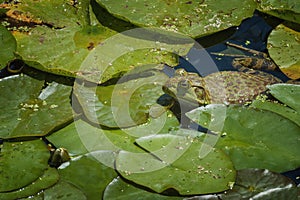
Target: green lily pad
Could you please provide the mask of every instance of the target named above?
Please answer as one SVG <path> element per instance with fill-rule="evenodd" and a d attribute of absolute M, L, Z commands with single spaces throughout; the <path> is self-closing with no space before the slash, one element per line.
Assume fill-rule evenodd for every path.
<path fill-rule="evenodd" d="M 48 167 L 48 160 L 50 155 L 48 151 L 44 142 L 40 140 L 33 140 L 35 141 L 17 142 L 4 142 L 1 148 L 0 159 L 0 172 L 1 170 L 0 177 L 1 180 L 0 185 L 0 199 L 14 199 L 29 196 L 37 193 L 42 190 L 55 184 L 58 180 L 58 176 L 56 170 Z"/>
<path fill-rule="evenodd" d="M 49 141 L 57 147 L 57 148 L 62 147 L 66 149 L 71 156 L 77 156 L 82 155 L 88 153 L 88 152 L 81 140 L 78 133 L 77 132 L 76 126 L 79 126 L 80 123 L 85 124 L 84 122 L 76 122 L 76 124 L 72 123 L 65 127 L 53 133 L 49 136 L 46 137 L 48 141 Z M 86 123 L 85 129 L 86 127 L 87 132 L 92 131 L 88 129 L 92 129 L 95 128 L 91 126 L 89 127 Z"/>
<path fill-rule="evenodd" d="M 194 44 L 194 40 L 183 35 L 152 28 L 138 28 L 130 30 L 115 35 L 109 38 L 99 45 L 92 51 L 89 54 L 82 63 L 80 69 L 77 74 L 77 77 L 101 84 L 112 78 L 118 77 L 131 70 L 144 65 L 165 64 L 172 66 L 176 66 L 178 63 L 178 55 L 181 56 L 186 55 L 190 49 Z"/>
<path fill-rule="evenodd" d="M 259 200 L 272 199 L 282 199 L 297 200 L 298 198 L 297 196 L 298 190 L 294 183 L 288 178 L 282 175 L 272 172 L 268 170 L 258 169 L 246 169 L 237 171 L 237 176 L 236 183 L 232 190 L 227 191 L 226 194 L 221 194 L 219 198 L 223 200 L 240 199 L 255 199 Z"/>
<path fill-rule="evenodd" d="M 1 48 L 0 53 L 0 69 L 4 68 L 8 63 L 11 60 L 15 57 L 14 54 L 15 49 L 16 51 L 16 41 L 13 36 L 5 27 L 1 26 L 0 27 L 0 44 Z"/>
<path fill-rule="evenodd" d="M 71 160 L 69 165 L 59 168 L 60 179 L 65 182 L 70 184 L 80 190 L 86 197 L 86 199 L 96 200 L 101 199 L 103 194 L 106 187 L 111 181 L 111 180 L 117 176 L 117 175 L 114 169 L 106 166 L 100 163 L 92 157 L 87 155 L 76 157 Z"/>
<path fill-rule="evenodd" d="M 291 21 L 297 23 L 299 23 L 300 21 L 300 5 L 298 1 L 296 0 L 283 1 L 279 0 L 261 0 L 260 2 L 259 0 L 258 8 L 260 11 L 265 12 L 269 14 L 285 20 Z"/>
<path fill-rule="evenodd" d="M 66 148 L 69 153 L 72 157 L 82 155 L 89 153 L 101 162 L 109 166 L 113 167 L 116 154 L 119 150 L 126 150 L 126 151 L 139 153 L 144 151 L 142 150 L 134 144 L 136 138 L 149 135 L 158 134 L 178 129 L 179 127 L 179 123 L 175 116 L 170 112 L 168 111 L 166 116 L 162 116 L 156 119 L 152 119 L 148 122 L 139 126 L 123 129 L 116 129 L 110 130 L 99 127 L 95 127 L 81 120 L 78 120 L 64 128 L 47 136 L 47 139 L 57 147 L 61 147 Z"/>
<path fill-rule="evenodd" d="M 272 112 L 236 106 L 215 105 L 211 105 L 206 107 L 201 107 L 187 113 L 187 116 L 204 127 L 208 127 L 212 120 L 211 115 L 212 112 L 216 113 L 220 110 L 222 112 L 226 109 L 224 120 L 218 123 L 223 123 L 223 128 L 221 129 L 211 130 L 218 132 L 216 147 L 223 149 L 230 157 L 234 163 L 235 169 L 255 168 L 268 169 L 277 172 L 287 171 L 299 167 L 300 163 L 299 153 L 300 149 L 298 142 L 300 138 L 300 127 L 295 124 L 291 121 Z"/>
<path fill-rule="evenodd" d="M 178 191 L 182 195 L 200 194 L 224 191 L 229 188 L 230 182 L 234 182 L 235 178 L 235 171 L 230 159 L 220 150 L 211 148 L 211 150 L 205 158 L 199 159 L 199 153 L 200 147 L 205 144 L 196 140 L 189 136 L 179 136 L 167 134 L 159 134 L 159 135 L 144 137 L 137 139 L 136 142 L 143 148 L 152 154 L 134 154 L 123 151 L 119 152 L 116 162 L 117 171 L 125 178 L 138 184 L 149 188 L 159 193 L 172 188 Z M 161 149 L 157 150 L 157 143 L 159 147 L 162 143 Z"/>
<path fill-rule="evenodd" d="M 70 200 L 68 199 L 77 200 L 83 200 L 88 199 L 85 193 L 73 185 L 69 183 L 63 182 L 65 181 L 60 181 L 52 187 L 43 191 L 44 199 L 51 199 Z"/>
<path fill-rule="evenodd" d="M 300 85 L 286 84 L 274 84 L 267 87 L 270 89 L 270 93 L 277 99 L 283 103 L 287 105 L 293 109 L 298 112 L 300 112 L 300 107 L 299 103 L 300 97 Z"/>
<path fill-rule="evenodd" d="M 73 117 L 69 98 L 72 88 L 55 82 L 50 83 L 46 88 L 42 90 L 44 86 L 44 81 L 37 80 L 22 74 L 0 80 L 0 90 L 1 94 L 10 94 L 8 95 L 0 95 L 0 102 L 7 102 L 2 104 L 1 111 L 2 111 L 0 116 L 1 122 L 0 128 L 1 128 L 0 138 L 11 138 L 27 136 L 40 136 L 48 134 L 51 130 L 71 121 Z"/>
<path fill-rule="evenodd" d="M 147 71 L 137 74 L 141 77 L 135 77 L 124 82 L 115 85 L 91 87 L 85 87 L 84 84 L 75 83 L 73 93 L 78 100 L 83 109 L 84 113 L 91 122 L 103 125 L 109 127 L 124 127 L 137 126 L 135 125 L 146 123 L 149 118 L 149 111 L 151 106 L 155 105 L 157 100 L 163 93 L 161 86 L 168 78 L 163 72 L 155 71 Z M 126 80 L 126 76 L 121 79 Z"/>
<path fill-rule="evenodd" d="M 285 73 L 289 78 L 294 79 L 300 79 L 300 60 L 298 54 L 300 50 L 300 33 L 281 24 L 280 24 L 271 32 L 268 38 L 268 49 L 270 56 L 279 67 L 283 73 Z M 298 23 L 300 20 L 300 10 L 299 11 L 299 18 Z"/>
<path fill-rule="evenodd" d="M 163 0 L 151 1 L 151 2 L 143 0 L 116 3 L 112 1 L 104 0 L 97 0 L 95 1 L 105 8 L 116 17 L 132 23 L 141 27 L 155 27 L 182 33 L 194 38 L 206 35 L 229 28 L 230 27 L 239 25 L 242 20 L 253 15 L 256 6 L 255 2 L 250 0 L 241 2 L 237 0 L 225 1 L 210 0 L 208 1 L 184 1 L 180 0 L 176 1 Z"/>
<path fill-rule="evenodd" d="M 146 200 L 181 200 L 184 198 L 182 197 L 178 197 L 166 196 L 148 191 L 137 187 L 124 181 L 119 177 L 117 177 L 107 186 L 104 193 L 103 200 L 121 200 L 125 199 Z"/>
<path fill-rule="evenodd" d="M 59 175 L 56 169 L 50 167 L 45 170 L 43 174 L 34 181 L 25 187 L 18 190 L 6 192 L 0 192 L 0 199 L 14 200 L 15 199 L 26 198 L 26 199 L 30 198 L 39 193 L 40 193 L 47 188 L 51 187 L 53 185 L 58 182 L 59 178 Z M 18 180 L 17 178 L 15 181 Z M 39 199 L 39 197 L 36 198 Z"/>
<path fill-rule="evenodd" d="M 299 126 L 300 126 L 300 107 L 298 101 L 299 103 L 300 91 L 300 85 L 284 84 L 277 84 L 269 86 L 268 87 L 272 95 L 283 103 L 286 105 L 284 105 L 277 103 L 265 101 L 256 100 L 250 104 L 256 108 L 257 108 L 271 111 L 280 115 L 287 118 L 295 123 Z"/>

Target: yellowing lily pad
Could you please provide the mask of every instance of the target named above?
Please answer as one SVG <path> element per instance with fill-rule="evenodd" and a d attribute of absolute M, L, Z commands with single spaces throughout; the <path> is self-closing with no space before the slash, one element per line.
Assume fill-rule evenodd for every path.
<path fill-rule="evenodd" d="M 270 56 L 279 67 L 282 72 L 286 74 L 289 78 L 294 79 L 300 79 L 300 59 L 299 55 L 300 49 L 300 33 L 292 29 L 287 27 L 282 24 L 280 24 L 273 30 L 268 38 L 268 49 Z"/>
<path fill-rule="evenodd" d="M 138 26 L 145 27 L 154 27 L 182 33 L 194 38 L 210 34 L 230 27 L 239 25 L 242 20 L 252 15 L 256 7 L 255 2 L 251 0 L 243 1 L 236 0 L 226 1 L 209 0 L 205 1 L 195 0 L 191 1 L 181 0 L 174 1 L 170 0 L 160 0 L 150 1 L 142 0 L 117 2 L 106 0 L 96 0 L 100 5 L 107 9 L 110 13 L 116 17 L 132 23 Z"/>

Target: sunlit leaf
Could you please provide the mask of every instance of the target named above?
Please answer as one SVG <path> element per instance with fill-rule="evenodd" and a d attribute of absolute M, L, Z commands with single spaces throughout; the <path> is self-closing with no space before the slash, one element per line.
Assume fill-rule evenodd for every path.
<path fill-rule="evenodd" d="M 251 105 L 257 108 L 271 111 L 280 115 L 287 118 L 295 123 L 299 126 L 300 126 L 300 108 L 299 104 L 300 98 L 299 100 L 300 94 L 300 85 L 286 84 L 277 84 L 269 86 L 268 86 L 272 95 L 281 102 L 285 104 L 285 105 L 278 103 L 265 101 L 255 100 Z"/>
<path fill-rule="evenodd" d="M 172 188 L 176 190 L 183 195 L 200 194 L 224 191 L 229 188 L 229 183 L 234 181 L 235 177 L 235 171 L 230 159 L 221 151 L 211 147 L 209 152 L 205 158 L 199 158 L 199 151 L 202 145 L 207 145 L 189 136 L 179 136 L 167 134 L 153 136 L 143 137 L 136 140 L 139 145 L 151 153 L 152 154 L 133 154 L 128 152 L 122 151 L 119 154 L 116 161 L 116 167 L 119 173 L 125 178 L 138 184 L 149 188 L 159 193 Z M 161 148 L 157 150 L 157 146 L 161 146 Z"/>
<path fill-rule="evenodd" d="M 269 14 L 280 18 L 286 20 L 298 23 L 300 22 L 300 6 L 299 1 L 295 0 L 284 1 L 278 0 L 261 0 L 259 1 L 258 2 L 258 9 L 263 12 L 265 12 Z"/>
<path fill-rule="evenodd" d="M 125 76 L 122 79 L 119 84 L 106 86 L 89 87 L 85 87 L 84 84 L 79 84 L 75 83 L 73 93 L 78 100 L 85 114 L 90 121 L 109 127 L 128 127 L 146 123 L 149 118 L 149 111 L 152 105 L 155 105 L 157 100 L 163 93 L 161 86 L 168 78 L 163 72 L 155 71 L 146 71 L 129 77 L 128 82 Z"/>
<path fill-rule="evenodd" d="M 292 79 L 296 79 L 300 78 L 300 59 L 298 54 L 300 50 L 300 33 L 296 31 L 281 24 L 276 27 L 270 34 L 268 38 L 268 49 L 270 56 L 279 67 L 283 73 L 285 73 L 288 77 Z M 299 17 L 300 15 L 300 5 L 299 7 Z M 300 21 L 300 16 L 298 21 Z"/>
<path fill-rule="evenodd" d="M 44 85 L 44 81 L 37 80 L 22 74 L 0 80 L 0 90 L 1 94 L 7 94 L 0 96 L 0 101 L 5 103 L 1 104 L 1 112 L 0 116 L 1 122 L 0 126 L 1 130 L 0 134 L 0 138 L 9 138 L 25 136 L 38 136 L 45 135 L 55 128 L 69 122 L 73 117 L 69 98 L 72 88 L 55 82 L 50 83 L 47 87 L 43 89 Z"/>
<path fill-rule="evenodd" d="M 181 1 L 183 0 L 173 1 L 167 0 L 151 1 L 151 2 L 143 0 L 116 3 L 112 1 L 104 0 L 96 0 L 99 4 L 107 9 L 114 16 L 142 27 L 155 27 L 183 33 L 192 37 L 198 37 L 210 34 L 234 26 L 239 25 L 244 18 L 251 17 L 256 6 L 253 0 L 245 1 L 231 0 L 230 2 L 226 1 L 215 1 L 217 0 L 201 1 L 197 0 L 191 1 Z"/>
<path fill-rule="evenodd" d="M 300 149 L 298 142 L 300 138 L 300 127 L 295 124 L 291 121 L 274 113 L 267 111 L 263 111 L 255 109 L 236 106 L 214 105 L 205 107 L 201 107 L 187 113 L 187 116 L 204 127 L 208 127 L 212 121 L 211 112 L 218 113 L 219 109 L 223 114 L 223 110 L 226 109 L 224 120 L 218 123 L 223 123 L 223 128 L 220 130 L 212 130 L 214 131 L 218 131 L 220 137 L 217 138 L 218 141 L 216 147 L 223 149 L 230 157 L 234 163 L 235 169 L 255 168 L 268 169 L 277 172 L 281 172 L 297 168 L 300 163 L 299 153 Z"/>

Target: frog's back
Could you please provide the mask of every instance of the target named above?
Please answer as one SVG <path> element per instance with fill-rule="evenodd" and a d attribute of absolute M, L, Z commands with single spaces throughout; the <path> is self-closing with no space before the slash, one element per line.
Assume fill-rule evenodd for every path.
<path fill-rule="evenodd" d="M 209 91 L 210 103 L 218 103 L 239 104 L 244 103 L 250 100 L 253 100 L 257 96 L 267 90 L 266 86 L 269 85 L 281 82 L 278 78 L 264 72 L 259 72 L 259 74 L 253 73 L 254 74 L 236 71 L 225 71 L 221 72 L 217 72 L 209 75 L 204 78 L 205 84 L 205 88 Z"/>

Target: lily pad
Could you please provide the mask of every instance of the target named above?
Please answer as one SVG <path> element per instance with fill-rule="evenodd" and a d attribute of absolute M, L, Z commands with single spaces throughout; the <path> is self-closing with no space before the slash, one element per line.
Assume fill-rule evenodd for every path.
<path fill-rule="evenodd" d="M 297 23 L 299 23 L 300 21 L 300 5 L 298 1 L 296 0 L 283 1 L 279 0 L 260 0 L 258 5 L 258 9 L 263 12 L 265 12 L 269 14 L 285 20 L 291 21 Z"/>
<path fill-rule="evenodd" d="M 216 147 L 223 149 L 230 157 L 234 163 L 235 169 L 255 168 L 268 169 L 277 172 L 282 172 L 299 167 L 300 163 L 299 153 L 300 149 L 298 142 L 300 138 L 300 127 L 295 124 L 291 121 L 274 113 L 267 111 L 263 111 L 255 109 L 236 106 L 215 105 L 211 105 L 206 107 L 201 107 L 187 113 L 187 116 L 204 127 L 208 127 L 211 122 L 211 113 L 226 110 L 224 121 L 220 122 L 224 124 L 222 129 L 211 130 L 218 133 Z"/>
<path fill-rule="evenodd" d="M 16 41 L 13 36 L 5 27 L 1 26 L 0 27 L 0 44 L 1 48 L 0 53 L 0 69 L 4 68 L 8 63 L 11 60 L 15 57 L 14 54 L 14 52 L 16 48 Z"/>
<path fill-rule="evenodd" d="M 280 24 L 273 30 L 268 38 L 268 49 L 270 56 L 279 67 L 282 72 L 286 74 L 289 78 L 294 79 L 300 79 L 300 59 L 298 54 L 300 50 L 300 33 L 292 29 L 287 27 L 282 24 Z M 300 21 L 300 17 L 298 21 Z M 299 8 L 300 10 L 300 5 Z"/>
<path fill-rule="evenodd" d="M 143 0 L 116 3 L 108 0 L 96 0 L 100 5 L 107 9 L 110 13 L 116 17 L 132 23 L 141 27 L 155 27 L 182 33 L 194 38 L 203 36 L 235 26 L 239 25 L 242 20 L 253 15 L 256 5 L 254 1 L 250 0 L 244 1 L 242 2 L 237 0 L 225 1 L 210 0 L 206 1 L 187 1 L 177 0 L 179 1 L 161 0 L 151 1 L 151 2 Z"/>
<path fill-rule="evenodd" d="M 226 194 L 221 194 L 219 198 L 223 200 L 240 199 L 255 199 L 259 200 L 272 199 L 285 199 L 296 200 L 298 199 L 297 195 L 298 189 L 292 181 L 288 178 L 282 175 L 272 172 L 268 170 L 258 169 L 246 169 L 237 171 L 237 179 L 235 184 L 232 190 L 227 191 Z"/>
<path fill-rule="evenodd" d="M 106 186 L 110 183 L 112 179 L 116 177 L 117 175 L 114 169 L 106 166 L 100 163 L 95 159 L 92 156 L 84 155 L 82 156 L 76 157 L 71 160 L 69 165 L 59 169 L 60 179 L 65 182 L 70 184 L 80 190 L 86 197 L 86 199 L 96 200 L 101 199 Z"/>
<path fill-rule="evenodd" d="M 85 193 L 76 187 L 71 184 L 67 183 L 63 181 L 60 181 L 52 187 L 43 191 L 44 199 L 51 199 L 70 200 L 68 199 L 77 200 L 83 200 L 87 199 L 87 197 Z"/>
<path fill-rule="evenodd" d="M 88 153 L 88 152 L 81 140 L 78 133 L 76 128 L 79 124 L 80 123 L 84 124 L 84 122 L 76 122 L 76 124 L 72 123 L 65 127 L 51 134 L 51 135 L 46 137 L 48 141 L 49 141 L 57 147 L 57 148 L 62 147 L 66 149 L 71 156 L 77 156 L 82 155 Z M 88 126 L 85 126 L 87 132 L 92 131 L 87 128 L 89 127 Z M 91 126 L 88 128 L 92 129 L 94 128 Z"/>
<path fill-rule="evenodd" d="M 40 140 L 33 140 L 35 141 L 17 142 L 4 142 L 1 148 L 0 177 L 1 180 L 0 185 L 0 199 L 15 199 L 32 195 L 37 193 L 42 190 L 55 184 L 58 180 L 58 176 L 56 170 L 48 167 L 49 151 L 48 151 L 44 142 Z"/>
<path fill-rule="evenodd" d="M 287 105 L 293 109 L 298 112 L 300 112 L 300 107 L 299 103 L 300 97 L 300 85 L 286 84 L 275 84 L 267 87 L 270 89 L 270 93 L 277 99 L 283 103 Z"/>
<path fill-rule="evenodd" d="M 150 28 L 138 28 L 130 30 L 115 35 L 105 40 L 102 44 L 97 46 L 86 58 L 82 63 L 80 68 L 77 74 L 78 78 L 82 78 L 94 82 L 101 84 L 112 78 L 118 77 L 131 70 L 141 66 L 152 64 L 166 64 L 170 66 L 176 66 L 178 63 L 178 55 L 181 56 L 186 55 L 190 49 L 194 44 L 194 40 L 186 36 L 158 29 Z"/>
<path fill-rule="evenodd" d="M 137 139 L 136 142 L 147 151 L 151 152 L 151 154 L 133 155 L 130 153 L 123 151 L 119 152 L 116 162 L 116 167 L 119 173 L 125 178 L 138 184 L 149 188 L 156 192 L 160 193 L 168 189 L 172 188 L 178 191 L 182 195 L 200 194 L 224 191 L 229 188 L 230 182 L 234 182 L 235 176 L 235 171 L 230 159 L 220 150 L 211 148 L 210 152 L 205 158 L 199 159 L 199 150 L 202 144 L 202 143 L 189 136 L 186 137 L 167 134 L 161 134 L 163 135 L 150 136 Z M 163 143 L 167 144 L 160 147 L 162 149 L 157 150 L 157 142 L 159 146 Z"/>
<path fill-rule="evenodd" d="M 48 134 L 52 130 L 69 122 L 73 119 L 72 110 L 69 98 L 72 88 L 55 82 L 50 83 L 47 87 L 43 89 L 44 85 L 44 81 L 37 80 L 22 74 L 21 75 L 17 75 L 0 80 L 0 90 L 1 94 L 10 94 L 8 95 L 0 95 L 0 102 L 6 102 L 6 104 L 2 104 L 1 110 L 2 110 L 0 117 L 1 121 L 0 129 L 1 128 L 0 138 L 11 138 L 27 136 L 40 136 Z"/>
<path fill-rule="evenodd" d="M 286 84 L 277 84 L 269 86 L 268 86 L 272 95 L 283 103 L 285 104 L 285 105 L 278 103 L 271 102 L 265 101 L 255 100 L 251 105 L 257 108 L 271 111 L 280 115 L 287 118 L 295 123 L 299 126 L 300 126 L 300 107 L 298 101 L 299 103 L 300 91 L 300 85 Z"/>
<path fill-rule="evenodd" d="M 163 93 L 161 86 L 168 78 L 163 72 L 155 71 L 145 71 L 126 81 L 115 85 L 91 87 L 85 87 L 84 84 L 79 84 L 75 83 L 73 93 L 78 100 L 83 109 L 84 113 L 91 122 L 109 127 L 124 127 L 137 126 L 135 125 L 146 123 L 149 118 L 149 111 L 152 105 L 155 105 L 157 100 Z M 126 76 L 121 79 L 126 80 Z"/>
<path fill-rule="evenodd" d="M 105 200 L 121 200 L 125 199 L 146 200 L 180 200 L 184 199 L 182 197 L 178 197 L 166 196 L 148 191 L 137 187 L 131 184 L 127 183 L 119 177 L 117 177 L 106 187 L 103 198 Z"/>
<path fill-rule="evenodd" d="M 36 27 L 30 27 L 28 32 L 20 31 L 14 31 L 13 34 L 17 41 L 17 54 L 21 56 L 26 62 L 29 65 L 38 69 L 49 72 L 74 77 L 78 71 L 82 62 L 88 54 L 90 49 L 92 49 L 105 39 L 115 34 L 116 32 L 98 24 L 93 26 L 89 24 L 89 1 L 83 0 L 76 1 L 78 6 L 72 6 L 70 2 L 62 0 L 46 1 L 35 2 L 28 0 L 14 5 L 8 13 L 19 13 L 15 17 L 24 21 L 28 21 L 36 24 Z"/>

